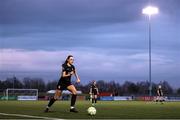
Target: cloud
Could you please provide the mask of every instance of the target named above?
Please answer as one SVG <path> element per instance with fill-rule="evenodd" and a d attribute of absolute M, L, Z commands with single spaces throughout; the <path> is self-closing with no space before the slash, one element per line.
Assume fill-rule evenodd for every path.
<path fill-rule="evenodd" d="M 140 22 L 129 23 L 125 24 L 117 24 L 101 26 L 97 26 L 93 28 L 81 29 L 80 28 L 74 29 L 64 29 L 56 27 L 50 26 L 45 29 L 43 26 L 17 26 L 19 25 L 11 26 L 11 25 L 4 27 L 2 36 L 0 36 L 1 48 L 7 48 L 37 50 L 62 50 L 64 49 L 69 50 L 74 47 L 85 47 L 111 49 L 111 48 L 132 49 L 144 49 L 146 52 L 148 48 L 148 25 L 144 22 L 140 21 Z M 153 49 L 160 50 L 174 50 L 179 51 L 179 40 L 180 36 L 177 34 L 180 30 L 177 26 L 180 24 L 173 24 L 168 21 L 161 22 L 161 20 L 156 22 L 154 19 L 152 26 L 152 43 Z"/>
<path fill-rule="evenodd" d="M 136 13 L 139 12 L 140 8 L 139 8 L 142 4 L 141 2 L 145 0 L 139 0 L 133 3 L 134 4 L 129 4 L 132 0 L 122 1 L 117 0 L 111 1 L 105 0 L 101 1 L 91 0 L 85 0 L 67 1 L 61 0 L 63 1 L 56 0 L 50 1 L 52 0 L 41 0 L 35 1 L 37 0 L 27 1 L 20 0 L 8 1 L 9 0 L 1 2 L 3 5 L 2 9 L 1 7 L 1 12 L 0 14 L 3 15 L 3 23 L 9 24 L 38 23 L 38 24 L 45 23 L 55 24 L 68 23 L 68 24 L 73 22 L 76 23 L 89 23 L 93 22 L 102 23 L 107 23 L 122 22 L 133 21 L 138 19 L 138 17 Z M 129 9 L 134 9 L 132 10 Z M 125 14 L 130 14 L 128 15 Z"/>
<path fill-rule="evenodd" d="M 138 0 L 134 2 L 131 0 L 115 0 L 111 1 L 107 0 L 100 1 L 92 0 L 87 0 L 65 1 L 53 0 L 53 2 L 49 0 L 36 0 L 29 1 L 17 0 L 11 1 L 7 0 L 5 1 L 0 1 L 2 6 L 0 12 L 0 26 L 1 24 L 0 48 L 7 48 L 35 50 L 69 50 L 73 47 L 85 47 L 111 49 L 111 48 L 134 49 L 142 49 L 147 50 L 148 44 L 148 28 L 145 17 L 141 13 L 142 8 L 147 4 L 147 0 Z M 172 18 L 178 18 L 178 9 L 178 0 L 168 0 L 165 2 L 162 0 L 152 1 L 152 3 L 160 7 L 160 14 L 155 17 L 153 15 L 152 26 L 152 37 L 153 49 L 164 49 L 175 50 L 179 51 L 178 40 L 180 37 L 177 33 L 180 31 L 180 25 L 178 21 L 173 21 Z M 173 11 L 177 14 L 170 14 L 166 11 Z M 166 7 L 171 6 L 170 10 Z"/>
<path fill-rule="evenodd" d="M 140 53 L 121 54 L 117 55 L 113 54 L 109 54 L 108 50 L 102 52 L 100 49 L 97 54 L 97 50 L 91 51 L 87 49 L 70 51 L 66 50 L 58 51 L 44 51 L 40 50 L 36 51 L 31 51 L 20 49 L 1 49 L 1 62 L 0 71 L 14 71 L 14 73 L 22 72 L 28 73 L 33 76 L 33 72 L 36 72 L 36 76 L 38 74 L 43 77 L 42 74 L 43 73 L 52 77 L 47 79 L 54 79 L 53 75 L 57 77 L 59 74 L 61 67 L 61 65 L 65 59 L 67 55 L 72 54 L 75 58 L 75 65 L 83 80 L 86 82 L 93 79 L 117 80 L 148 80 L 148 54 L 139 52 Z M 155 81 L 164 79 L 169 78 L 169 76 L 175 77 L 179 77 L 178 73 L 176 72 L 179 68 L 179 64 L 173 64 L 177 62 L 170 58 L 166 56 L 158 54 L 152 54 L 152 71 Z"/>
<path fill-rule="evenodd" d="M 80 27 L 83 23 L 90 26 L 95 25 L 109 24 L 120 23 L 132 22 L 140 20 L 141 16 L 141 12 L 142 8 L 148 4 L 147 0 L 138 0 L 134 1 L 130 0 L 115 0 L 111 1 L 107 0 L 75 0 L 77 1 L 71 0 L 67 0 L 69 1 L 64 0 L 58 1 L 60 0 L 33 0 L 29 1 L 19 0 L 8 0 L 4 1 L 0 1 L 2 6 L 0 8 L 0 13 L 1 17 L 0 22 L 2 24 L 47 24 L 56 25 L 58 24 L 63 26 L 64 24 L 67 28 L 68 25 L 76 25 Z M 176 19 L 180 18 L 175 16 L 179 15 L 179 0 L 154 0 L 150 3 L 160 7 L 161 12 L 169 15 Z"/>
<path fill-rule="evenodd" d="M 153 0 L 152 3 L 154 5 L 158 6 L 160 10 L 160 13 L 165 14 L 172 17 L 170 18 L 174 20 L 179 20 L 180 17 L 178 17 L 180 14 L 179 8 L 180 10 L 179 5 L 180 7 L 180 1 L 178 0 L 165 0 L 167 1 L 161 0 Z"/>

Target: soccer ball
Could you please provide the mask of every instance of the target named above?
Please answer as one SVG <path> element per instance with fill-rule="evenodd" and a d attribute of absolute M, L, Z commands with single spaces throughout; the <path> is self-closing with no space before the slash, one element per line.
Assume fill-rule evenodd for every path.
<path fill-rule="evenodd" d="M 88 114 L 91 115 L 95 115 L 96 113 L 96 108 L 94 107 L 89 107 L 87 110 Z"/>

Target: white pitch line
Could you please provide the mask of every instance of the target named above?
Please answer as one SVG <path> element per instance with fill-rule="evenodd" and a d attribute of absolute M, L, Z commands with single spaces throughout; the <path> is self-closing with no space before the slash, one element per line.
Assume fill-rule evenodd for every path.
<path fill-rule="evenodd" d="M 34 118 L 41 119 L 45 119 L 58 120 L 63 120 L 65 119 L 54 118 L 48 117 L 34 116 L 30 115 L 18 114 L 14 114 L 4 113 L 0 113 L 0 115 L 12 116 L 25 117 Z"/>

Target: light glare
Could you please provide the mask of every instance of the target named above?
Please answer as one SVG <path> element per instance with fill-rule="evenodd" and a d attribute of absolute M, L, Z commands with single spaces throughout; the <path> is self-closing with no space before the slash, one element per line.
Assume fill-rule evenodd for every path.
<path fill-rule="evenodd" d="M 142 10 L 143 15 L 144 14 L 150 15 L 157 14 L 159 13 L 159 9 L 157 7 L 149 6 L 145 8 Z"/>

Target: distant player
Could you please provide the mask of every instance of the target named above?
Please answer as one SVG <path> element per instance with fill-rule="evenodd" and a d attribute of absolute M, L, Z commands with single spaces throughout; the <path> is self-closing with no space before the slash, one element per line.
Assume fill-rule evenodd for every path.
<path fill-rule="evenodd" d="M 54 97 L 51 98 L 45 110 L 45 112 L 48 112 L 50 107 L 51 107 L 56 100 L 61 96 L 62 91 L 67 89 L 68 90 L 72 93 L 71 102 L 70 112 L 75 112 L 75 113 L 79 112 L 75 109 L 76 95 L 77 97 L 77 91 L 74 85 L 71 84 L 71 76 L 74 75 L 75 75 L 76 79 L 77 79 L 77 83 L 81 82 L 80 81 L 79 77 L 78 76 L 77 72 L 73 64 L 74 60 L 73 56 L 71 55 L 69 55 L 66 60 L 64 64 L 62 64 L 62 70 L 61 77 L 57 85 L 56 91 Z"/>
<path fill-rule="evenodd" d="M 162 87 L 163 86 L 159 85 L 157 91 L 157 95 L 156 102 L 160 102 L 163 103 L 164 99 L 163 94 Z"/>
<path fill-rule="evenodd" d="M 91 102 L 92 100 L 92 105 L 94 105 L 94 103 L 97 103 L 97 96 L 99 93 L 98 88 L 96 84 L 96 81 L 93 81 L 91 86 L 90 89 L 90 93 L 89 91 Z"/>

